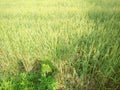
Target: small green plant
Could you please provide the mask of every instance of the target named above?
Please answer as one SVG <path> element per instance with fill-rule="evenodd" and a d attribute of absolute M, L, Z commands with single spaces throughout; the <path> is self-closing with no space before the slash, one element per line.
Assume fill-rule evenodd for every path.
<path fill-rule="evenodd" d="M 13 87 L 11 79 L 10 81 L 5 79 L 4 79 L 0 81 L 0 90 L 14 90 Z"/>
<path fill-rule="evenodd" d="M 22 72 L 18 75 L 17 76 L 4 80 L 6 79 L 1 80 L 0 85 L 0 90 L 56 90 L 57 88 L 57 82 L 54 77 L 52 73 L 54 73 L 51 71 L 53 71 L 52 67 L 49 66 L 49 64 L 41 63 L 41 68 L 37 68 L 37 70 L 35 73 L 32 69 L 32 72 Z"/>

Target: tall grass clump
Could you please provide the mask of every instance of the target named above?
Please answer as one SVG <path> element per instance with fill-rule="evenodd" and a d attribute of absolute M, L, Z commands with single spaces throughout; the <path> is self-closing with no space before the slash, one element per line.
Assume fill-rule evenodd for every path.
<path fill-rule="evenodd" d="M 120 51 L 120 5 L 119 0 L 106 0 L 108 1 L 102 0 L 55 0 L 16 0 L 0 0 L 0 90 L 119 90 L 120 88 Z"/>

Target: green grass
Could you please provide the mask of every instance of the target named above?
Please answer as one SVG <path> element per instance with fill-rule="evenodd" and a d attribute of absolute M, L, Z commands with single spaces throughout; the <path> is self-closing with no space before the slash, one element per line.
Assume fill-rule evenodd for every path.
<path fill-rule="evenodd" d="M 120 34 L 120 4 L 119 0 L 24 0 L 0 0 L 0 90 L 119 90 L 120 88 Z"/>

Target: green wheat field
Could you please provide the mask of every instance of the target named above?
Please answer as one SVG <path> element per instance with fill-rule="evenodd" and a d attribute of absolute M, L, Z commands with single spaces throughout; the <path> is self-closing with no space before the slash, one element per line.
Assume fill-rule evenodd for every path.
<path fill-rule="evenodd" d="M 0 90 L 120 90 L 120 0 L 0 0 Z"/>

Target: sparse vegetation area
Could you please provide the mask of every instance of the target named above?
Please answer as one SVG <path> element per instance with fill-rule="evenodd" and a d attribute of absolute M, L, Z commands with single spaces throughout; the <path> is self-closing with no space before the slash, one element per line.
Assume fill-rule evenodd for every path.
<path fill-rule="evenodd" d="M 0 0 L 0 90 L 120 90 L 120 29 L 120 0 Z"/>

